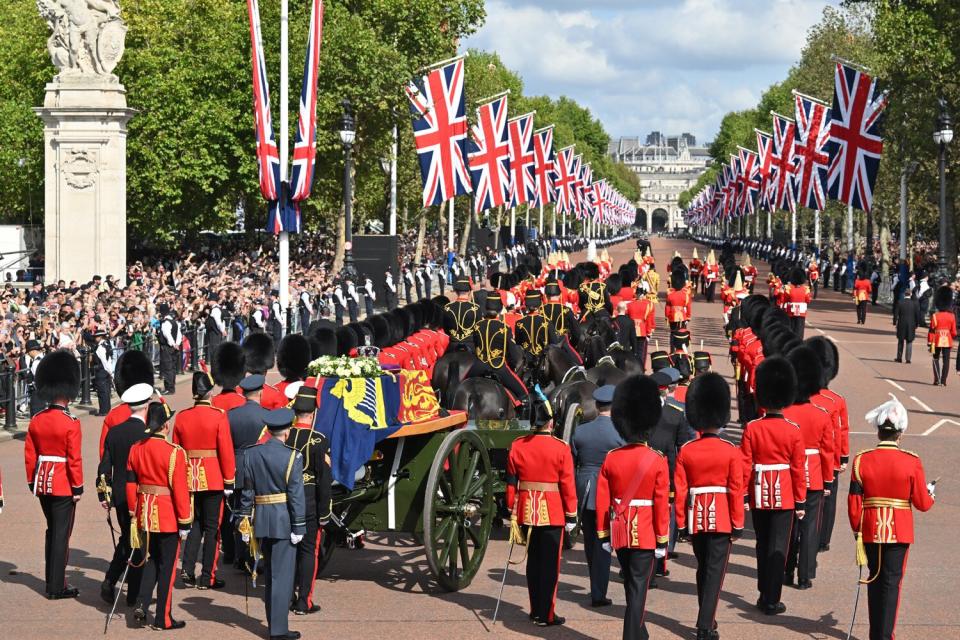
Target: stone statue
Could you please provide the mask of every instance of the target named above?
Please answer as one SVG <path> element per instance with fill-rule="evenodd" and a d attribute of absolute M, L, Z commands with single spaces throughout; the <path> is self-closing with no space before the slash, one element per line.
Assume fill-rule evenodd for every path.
<path fill-rule="evenodd" d="M 46 20 L 51 31 L 47 46 L 53 64 L 59 71 L 58 80 L 79 76 L 106 76 L 116 80 L 111 74 L 123 55 L 126 27 L 120 16 L 119 0 L 36 0 L 41 17 Z"/>

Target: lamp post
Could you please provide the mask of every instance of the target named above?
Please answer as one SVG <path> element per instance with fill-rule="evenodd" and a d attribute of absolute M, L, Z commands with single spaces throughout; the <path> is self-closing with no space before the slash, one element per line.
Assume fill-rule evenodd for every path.
<path fill-rule="evenodd" d="M 339 125 L 339 136 L 344 149 L 345 158 L 343 198 L 344 210 L 345 247 L 344 262 L 341 275 L 344 280 L 348 279 L 356 283 L 356 270 L 353 262 L 352 245 L 352 164 L 351 153 L 356 134 L 355 121 L 352 112 L 352 107 L 349 99 L 342 100 L 343 113 Z"/>
<path fill-rule="evenodd" d="M 953 260 L 948 260 L 947 253 L 949 249 L 947 245 L 948 225 L 946 206 L 946 151 L 953 138 L 952 120 L 948 111 L 946 100 L 942 97 L 938 100 L 940 110 L 936 128 L 934 132 L 934 141 L 938 145 L 939 155 L 939 173 L 940 187 L 939 220 L 938 281 L 943 282 L 949 282 L 951 274 L 947 273 L 948 264 Z"/>

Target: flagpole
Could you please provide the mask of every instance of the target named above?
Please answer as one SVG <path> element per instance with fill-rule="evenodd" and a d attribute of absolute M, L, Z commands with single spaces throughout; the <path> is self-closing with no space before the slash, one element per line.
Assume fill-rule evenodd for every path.
<path fill-rule="evenodd" d="M 281 0 L 280 31 L 280 127 L 279 136 L 280 188 L 278 214 L 282 219 L 285 206 L 288 176 L 288 108 L 289 98 L 288 94 L 289 24 L 289 0 Z M 289 303 L 289 232 L 284 230 L 279 233 L 279 283 L 280 305 L 283 313 L 287 314 Z M 280 319 L 283 326 L 287 328 L 286 320 Z"/>
<path fill-rule="evenodd" d="M 529 237 L 530 219 L 530 207 L 528 203 L 526 207 L 526 211 L 525 224 L 527 237 Z"/>
<path fill-rule="evenodd" d="M 796 208 L 795 206 L 791 212 L 791 249 L 796 249 L 796 237 L 797 215 Z"/>
<path fill-rule="evenodd" d="M 820 251 L 821 231 L 820 211 L 815 209 L 814 213 L 815 219 L 814 236 L 815 250 L 819 258 Z"/>
<path fill-rule="evenodd" d="M 510 214 L 510 231 L 511 247 L 515 244 L 515 240 L 516 210 L 515 207 L 511 207 Z"/>
<path fill-rule="evenodd" d="M 452 252 L 454 251 L 454 227 L 455 207 L 454 209 L 455 198 L 451 198 L 449 201 L 448 210 L 448 250 Z"/>
<path fill-rule="evenodd" d="M 852 204 L 848 204 L 847 213 L 847 239 L 848 251 L 854 251 L 855 249 L 854 245 L 853 226 L 853 209 Z"/>
<path fill-rule="evenodd" d="M 539 217 L 538 232 L 538 236 L 542 236 L 544 231 L 544 207 L 542 201 L 539 206 Z"/>
<path fill-rule="evenodd" d="M 392 141 L 390 171 L 390 203 L 389 234 L 394 237 L 397 232 L 397 172 L 398 150 L 398 127 L 395 122 L 392 132 L 393 137 Z"/>

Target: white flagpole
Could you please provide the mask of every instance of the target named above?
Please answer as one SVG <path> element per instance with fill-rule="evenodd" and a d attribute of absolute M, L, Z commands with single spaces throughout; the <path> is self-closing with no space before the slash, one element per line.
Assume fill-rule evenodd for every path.
<path fill-rule="evenodd" d="M 448 250 L 452 252 L 454 249 L 454 225 L 455 211 L 454 206 L 455 198 L 451 198 L 449 201 L 448 216 Z"/>
<path fill-rule="evenodd" d="M 821 228 L 820 211 L 815 209 L 814 213 L 815 219 L 814 236 L 815 250 L 819 253 L 820 249 L 821 233 Z"/>
<path fill-rule="evenodd" d="M 516 211 L 515 207 L 511 207 L 510 214 L 510 231 L 511 247 L 515 242 L 515 237 L 516 215 Z"/>
<path fill-rule="evenodd" d="M 791 248 L 796 248 L 796 232 L 797 220 L 796 205 L 791 212 Z"/>
<path fill-rule="evenodd" d="M 398 133 L 398 126 L 394 124 L 392 133 L 393 135 L 391 152 L 390 175 L 390 203 L 389 234 L 394 237 L 397 232 L 397 179 Z"/>
<path fill-rule="evenodd" d="M 280 143 L 279 156 L 281 189 L 279 209 L 282 213 L 286 195 L 282 186 L 288 179 L 288 105 L 289 101 L 288 92 L 288 61 L 289 55 L 288 46 L 289 34 L 288 29 L 289 7 L 289 0 L 281 0 L 280 33 L 281 38 L 280 63 L 280 129 L 279 133 Z M 279 283 L 280 305 L 285 315 L 289 305 L 289 232 L 281 231 L 279 237 Z M 281 322 L 286 329 L 286 319 L 281 317 Z"/>
<path fill-rule="evenodd" d="M 544 207 L 542 203 L 539 206 L 539 217 L 538 232 L 538 236 L 542 236 L 544 231 Z"/>
<path fill-rule="evenodd" d="M 848 251 L 854 251 L 855 249 L 854 245 L 853 224 L 853 206 L 848 204 L 847 215 L 847 239 Z"/>

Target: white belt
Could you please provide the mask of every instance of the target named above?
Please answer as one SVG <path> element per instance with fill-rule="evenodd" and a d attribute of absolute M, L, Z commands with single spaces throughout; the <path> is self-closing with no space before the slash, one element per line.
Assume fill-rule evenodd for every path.
<path fill-rule="evenodd" d="M 819 449 L 813 448 L 807 448 L 809 449 L 805 449 L 805 455 L 809 456 L 813 455 L 817 455 L 820 454 Z"/>
<path fill-rule="evenodd" d="M 59 456 L 39 455 L 37 462 L 38 464 L 46 462 L 62 463 L 66 463 L 67 459 L 63 456 Z"/>
<path fill-rule="evenodd" d="M 648 499 L 634 499 L 629 501 L 628 506 L 633 507 L 653 506 L 653 501 Z M 622 501 L 615 497 L 614 501 L 618 504 Z"/>
<path fill-rule="evenodd" d="M 790 464 L 755 464 L 754 468 L 756 472 L 756 477 L 754 489 L 755 497 L 755 504 L 757 508 L 762 508 L 762 481 L 761 477 L 764 472 L 773 471 L 781 471 L 790 469 Z"/>
<path fill-rule="evenodd" d="M 705 494 L 727 493 L 728 491 L 727 487 L 723 486 L 703 486 L 699 487 L 691 487 L 689 490 L 689 496 L 695 496 Z"/>
<path fill-rule="evenodd" d="M 788 303 L 790 310 L 794 313 L 803 313 L 807 311 L 807 303 Z"/>
<path fill-rule="evenodd" d="M 41 466 L 45 463 L 66 463 L 67 461 L 66 457 L 61 456 L 39 455 L 37 461 L 33 484 L 33 495 L 37 495 Z"/>
<path fill-rule="evenodd" d="M 755 464 L 754 468 L 756 472 L 761 473 L 768 471 L 775 471 L 788 470 L 791 466 L 788 464 Z"/>

